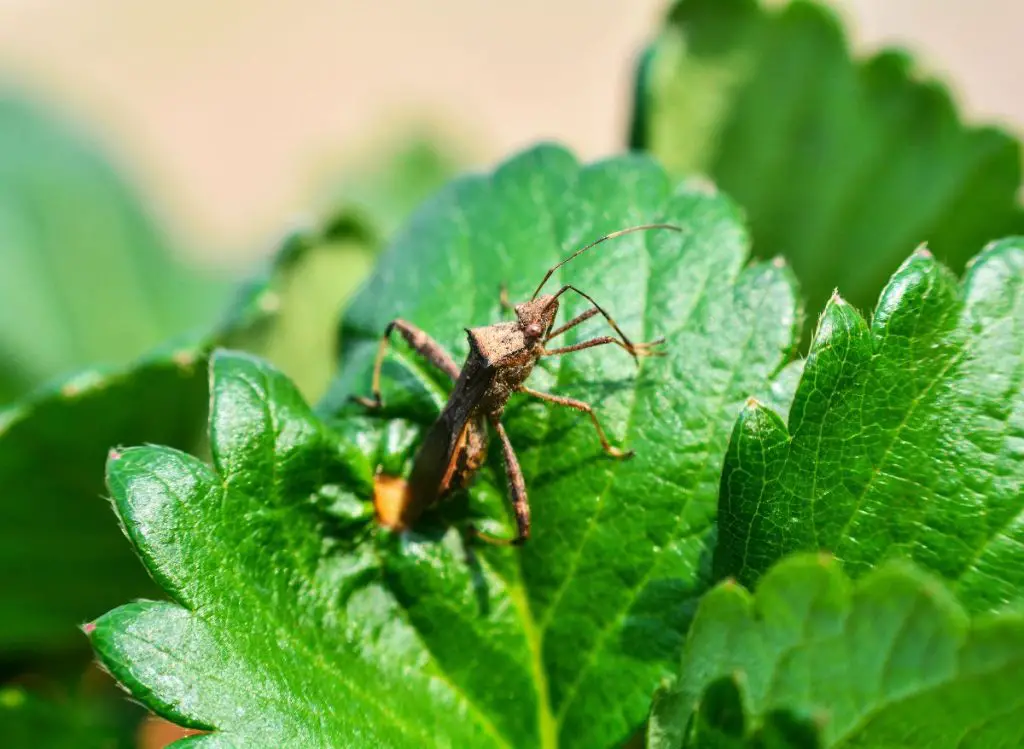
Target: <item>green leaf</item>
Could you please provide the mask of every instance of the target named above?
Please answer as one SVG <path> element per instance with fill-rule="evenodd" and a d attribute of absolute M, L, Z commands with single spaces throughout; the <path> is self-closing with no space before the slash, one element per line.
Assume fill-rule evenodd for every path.
<path fill-rule="evenodd" d="M 276 341 L 293 326 L 279 321 L 296 316 L 293 305 L 313 306 L 322 298 L 298 292 L 293 279 L 325 245 L 313 231 L 290 235 L 266 271 L 246 285 L 222 322 L 201 341 L 157 351 L 127 367 L 114 370 L 87 370 L 40 390 L 0 413 L 0 579 L 10 581 L 0 602 L 0 651 L 7 653 L 62 648 L 80 642 L 75 627 L 127 598 L 158 593 L 112 520 L 101 473 L 97 469 L 112 446 L 154 442 L 189 450 L 199 444 L 208 407 L 206 357 L 211 347 L 224 340 L 286 356 L 288 349 Z M 301 359 L 288 360 L 294 371 L 309 378 L 311 370 Z"/>
<path fill-rule="evenodd" d="M 111 704 L 81 695 L 64 695 L 58 698 L 46 699 L 17 687 L 0 687 L 0 742 L 11 749 L 121 749 L 133 749 L 131 724 L 119 712 L 117 703 Z"/>
<path fill-rule="evenodd" d="M 12 356 L 0 350 L 0 362 L 4 362 L 0 367 L 0 404 L 5 404 L 32 388 L 32 375 L 24 370 L 16 364 Z"/>
<path fill-rule="evenodd" d="M 0 269 L 0 349 L 4 354 L 4 380 L 14 371 L 21 387 L 8 389 L 8 398 L 29 386 L 89 365 L 123 365 L 164 340 L 204 323 L 223 301 L 223 285 L 188 268 L 171 253 L 168 241 L 132 188 L 87 138 L 44 110 L 0 92 Z"/>
<path fill-rule="evenodd" d="M 969 611 L 989 609 L 1024 599 L 1024 278 L 1024 239 L 1012 239 L 992 244 L 972 262 L 961 284 L 926 251 L 917 251 L 890 280 L 869 323 L 837 295 L 825 309 L 790 410 L 788 425 L 760 403 L 750 402 L 736 424 L 723 469 L 716 570 L 751 585 L 772 563 L 794 550 L 824 549 L 838 556 L 855 576 L 888 557 L 907 556 L 948 580 Z"/>
<path fill-rule="evenodd" d="M 0 598 L 0 649 L 9 652 L 65 647 L 78 642 L 74 626 L 129 597 L 157 592 L 125 543 L 103 499 L 104 487 L 96 469 L 114 444 L 153 441 L 184 447 L 193 443 L 201 426 L 207 398 L 200 350 L 184 349 L 151 356 L 127 370 L 117 372 L 85 371 L 64 382 L 37 392 L 25 401 L 0 412 L 0 577 L 4 582 L 4 594 Z"/>
<path fill-rule="evenodd" d="M 244 328 L 244 334 L 226 339 L 229 347 L 258 353 L 283 371 L 297 386 L 306 399 L 314 402 L 323 395 L 339 361 L 336 340 L 341 313 L 345 303 L 369 271 L 372 258 L 420 203 L 456 173 L 461 159 L 444 139 L 428 130 L 417 130 L 373 148 L 359 163 L 348 164 L 328 194 L 319 228 L 301 227 L 288 234 L 266 269 L 243 289 L 240 304 L 258 312 L 261 323 Z M 238 311 L 229 317 L 239 319 Z"/>
<path fill-rule="evenodd" d="M 249 284 L 221 323 L 200 341 L 160 349 L 125 367 L 87 370 L 37 390 L 0 412 L 0 577 L 9 582 L 0 603 L 0 652 L 7 654 L 66 649 L 81 642 L 74 627 L 125 599 L 158 592 L 112 521 L 102 476 L 97 469 L 111 448 L 121 444 L 160 443 L 184 449 L 199 446 L 208 405 L 206 358 L 211 347 L 222 340 L 263 342 L 249 331 L 273 327 L 269 319 L 284 311 L 280 299 L 267 306 L 267 297 L 281 284 L 284 271 L 275 266 Z"/>
<path fill-rule="evenodd" d="M 679 0 L 672 11 L 665 29 L 639 66 L 632 140 L 633 147 L 651 150 L 675 174 L 705 173 L 745 208 L 751 222 L 755 249 L 763 258 L 781 254 L 790 261 L 812 309 L 820 309 L 836 286 L 855 307 L 868 307 L 911 247 L 926 241 L 937 256 L 959 272 L 977 248 L 993 237 L 1022 232 L 1024 219 L 1016 197 L 1021 181 L 1021 153 L 1017 141 L 998 129 L 963 125 L 944 85 L 922 78 L 906 53 L 887 50 L 865 60 L 853 60 L 841 24 L 831 11 L 813 2 L 761 3 L 754 0 Z"/>
<path fill-rule="evenodd" d="M 932 748 L 1018 746 L 1024 737 L 1020 715 L 1024 705 L 1024 616 L 1016 612 L 970 620 L 943 584 L 904 563 L 888 563 L 853 585 L 831 559 L 800 556 L 781 562 L 760 581 L 754 597 L 731 581 L 721 584 L 702 599 L 688 637 L 677 681 L 658 696 L 651 718 L 649 742 L 650 749 L 674 749 L 685 746 L 900 747 Z M 732 737 L 732 745 L 710 740 L 722 735 Z"/>
<path fill-rule="evenodd" d="M 300 228 L 287 235 L 264 269 L 243 287 L 224 318 L 198 341 L 157 352 L 120 369 L 88 370 L 35 393 L 0 414 L 0 579 L 12 580 L 9 594 L 0 599 L 0 652 L 61 648 L 77 642 L 75 626 L 121 601 L 157 592 L 111 521 L 101 473 L 96 469 L 109 449 L 115 445 L 151 442 L 198 450 L 207 409 L 206 356 L 211 347 L 223 343 L 266 355 L 285 369 L 311 397 L 322 393 L 336 364 L 335 337 L 341 306 L 368 269 L 368 240 L 331 216 L 322 228 Z M 52 469 L 59 455 L 60 471 Z"/>
<path fill-rule="evenodd" d="M 531 376 L 530 387 L 592 402 L 611 440 L 635 450 L 635 458 L 623 463 L 605 458 L 586 415 L 515 396 L 504 420 L 523 467 L 533 513 L 533 538 L 518 551 L 482 550 L 488 600 L 509 601 L 510 619 L 494 630 L 482 625 L 461 556 L 435 546 L 385 560 L 391 586 L 424 639 L 468 692 L 486 695 L 491 673 L 500 671 L 537 726 L 515 724 L 499 729 L 517 745 L 596 746 L 623 740 L 642 722 L 652 689 L 685 632 L 693 602 L 704 588 L 724 433 L 744 394 L 763 392 L 789 356 L 797 320 L 791 277 L 777 262 L 747 266 L 748 241 L 733 204 L 703 183 L 674 188 L 659 166 L 645 157 L 621 157 L 582 167 L 561 148 L 542 146 L 515 157 L 489 175 L 460 179 L 422 208 L 381 258 L 377 269 L 345 315 L 341 334 L 344 365 L 338 384 L 320 410 L 329 414 L 351 394 L 367 394 L 378 341 L 389 320 L 401 316 L 431 334 L 461 362 L 468 352 L 464 328 L 507 319 L 497 300 L 503 283 L 514 300 L 528 299 L 546 269 L 583 244 L 616 229 L 651 221 L 667 220 L 684 226 L 683 236 L 664 231 L 630 235 L 607 243 L 561 269 L 550 281 L 552 291 L 571 281 L 604 305 L 628 334 L 641 341 L 667 336 L 667 358 L 644 360 L 639 370 L 621 350 L 593 349 L 543 363 Z M 433 419 L 451 386 L 406 348 L 398 345 L 384 368 L 384 400 L 393 415 L 424 424 Z M 490 464 L 471 493 L 470 513 L 485 516 L 480 527 L 510 537 L 500 450 L 494 447 Z M 519 633 L 525 648 L 486 658 L 495 665 L 479 670 L 466 650 L 492 653 L 509 632 Z M 565 336 L 566 345 L 603 334 L 608 327 L 595 319 Z M 565 320 L 586 310 L 587 302 L 564 295 Z M 510 709 L 487 694 L 483 709 L 503 715 Z"/>
<path fill-rule="evenodd" d="M 369 271 L 372 241 L 332 218 L 323 229 L 299 228 L 287 235 L 263 272 L 243 287 L 235 306 L 228 316 L 230 333 L 222 337 L 222 342 L 231 347 L 257 353 L 272 362 L 293 380 L 307 399 L 314 400 L 322 396 L 337 365 L 336 334 L 343 306 Z"/>
<path fill-rule="evenodd" d="M 368 569 L 373 548 L 355 549 L 333 530 L 317 500 L 352 481 L 352 467 L 334 437 L 314 417 L 292 384 L 264 363 L 241 354 L 219 353 L 212 360 L 211 468 L 189 455 L 163 447 L 131 448 L 111 458 L 107 479 L 120 517 L 148 569 L 178 603 L 138 602 L 118 608 L 86 628 L 99 655 L 114 675 L 146 705 L 183 726 L 221 729 L 217 745 L 267 746 L 428 745 L 487 746 L 491 728 L 446 681 Z"/>
<path fill-rule="evenodd" d="M 782 418 L 787 418 L 789 410 L 804 370 L 806 359 L 796 359 L 789 364 L 775 377 L 761 397 L 763 403 L 775 410 Z"/>
<path fill-rule="evenodd" d="M 660 168 L 645 158 L 618 158 L 582 168 L 566 150 L 548 146 L 525 152 L 489 175 L 461 178 L 422 207 L 387 252 L 344 318 L 342 338 L 346 368 L 321 409 L 333 417 L 338 433 L 313 417 L 288 380 L 263 363 L 237 354 L 217 354 L 212 369 L 211 467 L 164 447 L 128 449 L 109 465 L 109 487 L 128 533 L 150 571 L 177 603 L 133 603 L 98 619 L 91 639 L 102 660 L 137 699 L 177 723 L 220 730 L 218 741 L 256 746 L 315 745 L 591 746 L 621 744 L 645 719 L 651 689 L 675 661 L 697 597 L 706 587 L 717 486 L 728 431 L 748 392 L 761 392 L 788 358 L 796 316 L 790 277 L 778 264 L 746 265 L 747 239 L 730 201 L 704 188 L 673 189 Z M 461 531 L 427 516 L 417 533 L 400 537 L 365 525 L 376 469 L 400 472 L 448 386 L 401 348 L 384 369 L 389 384 L 404 371 L 413 388 L 403 400 L 390 384 L 386 418 L 338 414 L 349 385 L 364 393 L 381 330 L 396 313 L 421 324 L 457 355 L 465 355 L 464 326 L 501 320 L 498 287 L 507 279 L 513 298 L 527 297 L 545 269 L 575 246 L 612 229 L 657 219 L 677 221 L 686 231 L 634 234 L 581 258 L 554 280 L 578 283 L 613 310 L 620 324 L 639 340 L 666 335 L 668 356 L 634 365 L 622 351 L 590 350 L 538 368 L 531 384 L 594 401 L 609 435 L 637 451 L 631 462 L 605 458 L 587 417 L 518 399 L 506 420 L 524 467 L 534 510 L 534 537 L 520 549 L 464 548 Z M 474 488 L 467 509 L 492 531 L 508 531 L 500 460 L 491 460 Z M 446 508 L 457 524 L 467 519 L 465 502 Z M 590 323 L 566 342 L 605 332 Z M 566 296 L 567 317 L 584 309 Z"/>

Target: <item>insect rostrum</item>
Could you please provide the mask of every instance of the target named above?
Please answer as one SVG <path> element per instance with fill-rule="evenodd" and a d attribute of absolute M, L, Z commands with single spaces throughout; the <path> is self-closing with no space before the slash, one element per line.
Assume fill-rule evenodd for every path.
<path fill-rule="evenodd" d="M 539 359 L 610 344 L 617 345 L 636 359 L 643 356 L 657 356 L 664 339 L 643 343 L 632 343 L 614 320 L 593 298 L 573 285 L 563 285 L 555 294 L 539 294 L 555 270 L 579 255 L 602 242 L 631 232 L 656 229 L 681 231 L 680 227 L 667 224 L 647 224 L 624 229 L 604 236 L 578 250 L 548 270 L 530 300 L 512 306 L 502 293 L 502 305 L 515 311 L 516 320 L 466 330 L 470 351 L 461 369 L 439 343 L 407 320 L 395 319 L 388 324 L 381 339 L 373 373 L 372 398 L 356 397 L 358 402 L 369 408 L 381 408 L 380 374 L 392 331 L 397 331 L 415 351 L 448 375 L 456 384 L 442 412 L 427 433 L 417 453 L 408 484 L 408 496 L 401 509 L 400 525 L 407 528 L 426 508 L 457 489 L 465 487 L 482 464 L 487 450 L 487 421 L 501 441 L 510 497 L 517 522 L 517 535 L 511 539 L 499 539 L 477 532 L 478 537 L 493 543 L 522 544 L 530 535 L 530 513 L 524 477 L 513 447 L 500 419 L 511 394 L 518 392 L 589 414 L 604 451 L 614 458 L 627 458 L 632 454 L 611 445 L 590 403 L 531 389 L 525 384 Z M 572 345 L 547 349 L 548 343 L 595 315 L 602 315 L 615 334 L 597 337 Z M 556 328 L 555 322 L 559 309 L 559 297 L 570 291 L 584 297 L 592 306 L 579 315 Z"/>

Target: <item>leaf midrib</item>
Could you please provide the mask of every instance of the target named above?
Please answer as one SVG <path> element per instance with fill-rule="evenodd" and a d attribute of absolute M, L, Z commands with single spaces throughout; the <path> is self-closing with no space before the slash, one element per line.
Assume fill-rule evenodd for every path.
<path fill-rule="evenodd" d="M 606 640 L 621 622 L 636 598 L 636 593 L 648 583 L 661 560 L 661 555 L 656 555 L 640 580 L 630 589 L 630 601 L 611 619 L 602 628 L 595 646 L 591 651 L 588 658 L 575 677 L 557 714 L 557 721 L 561 724 L 578 692 L 579 687 L 585 675 L 593 665 L 595 654 L 603 647 Z M 718 405 L 711 413 L 720 413 L 736 379 L 736 375 L 748 352 L 756 334 L 753 327 L 737 358 L 737 364 L 732 369 L 729 381 L 718 395 Z M 694 313 L 699 307 L 703 297 L 707 295 L 708 287 L 712 274 L 709 269 L 700 294 L 695 296 L 695 301 L 685 322 L 678 326 L 667 337 L 673 337 L 686 329 Z M 679 519 L 673 530 L 672 536 L 678 540 L 686 540 L 701 534 L 707 530 L 707 526 L 694 529 L 692 533 L 679 537 L 679 531 L 682 526 L 682 520 L 686 515 L 686 507 L 680 510 Z M 713 421 L 709 421 L 705 444 L 711 444 L 710 435 L 717 429 L 721 429 Z M 698 474 L 705 470 L 712 455 L 709 451 Z M 763 304 L 770 291 L 766 288 L 757 306 L 759 308 Z M 742 274 L 742 270 L 731 277 L 731 283 L 735 284 Z M 650 275 L 649 273 L 646 298 L 650 299 Z"/>
<path fill-rule="evenodd" d="M 912 399 L 899 425 L 892 431 L 890 439 L 866 483 L 857 493 L 855 504 L 850 510 L 846 521 L 836 536 L 836 557 L 842 558 L 842 549 L 854 540 L 847 535 L 854 522 L 859 516 L 861 509 L 877 479 L 884 471 L 904 431 L 919 408 L 931 400 L 932 391 L 969 355 L 971 346 L 969 339 L 960 345 L 958 349 L 928 383 L 925 388 Z M 816 496 L 812 502 L 812 507 L 817 503 L 818 499 Z"/>
<path fill-rule="evenodd" d="M 524 633 L 530 653 L 538 704 L 538 729 L 541 749 L 556 749 L 559 745 L 559 723 L 554 714 L 544 658 L 544 628 L 538 628 L 525 587 L 523 562 L 521 552 L 515 551 L 517 576 L 515 583 L 509 586 L 510 595 L 520 614 Z M 535 176 L 529 184 L 531 196 L 536 204 L 542 206 L 547 202 L 539 185 L 539 177 Z M 561 234 L 552 216 L 549 228 L 555 246 L 561 248 Z M 560 381 L 563 371 L 565 359 L 560 357 L 557 363 L 555 383 Z M 549 407 L 544 430 L 545 437 L 550 431 L 551 420 Z M 557 281 L 559 285 L 563 279 L 563 271 L 560 265 L 557 270 Z M 578 170 L 575 177 L 577 187 L 579 180 Z M 539 454 L 535 466 L 539 466 Z"/>
<path fill-rule="evenodd" d="M 523 584 L 522 568 L 519 563 L 516 580 L 506 580 L 509 599 L 518 612 L 523 634 L 530 657 L 530 665 L 537 698 L 537 718 L 538 734 L 541 749 L 555 749 L 559 746 L 558 729 L 550 703 L 550 692 L 543 660 L 543 647 L 542 638 L 535 624 Z M 440 409 L 450 395 L 428 373 L 428 366 L 421 359 L 411 356 L 406 350 L 391 347 L 390 354 L 401 361 L 402 365 L 419 380 L 422 385 L 438 399 Z M 470 699 L 464 690 L 453 683 L 445 670 L 438 665 L 438 673 L 478 716 L 485 730 L 504 746 L 512 746 L 510 740 L 492 723 L 484 710 L 474 701 Z M 456 219 L 462 231 L 458 232 L 458 237 L 467 238 L 469 234 L 464 209 L 456 202 L 457 215 Z M 462 266 L 469 268 L 475 280 L 476 269 L 467 241 L 460 244 L 466 259 Z M 474 282 L 469 284 L 475 295 L 479 284 Z M 470 306 L 475 307 L 476 300 L 475 296 Z M 409 624 L 418 634 L 418 628 Z M 420 642 L 429 651 L 421 637 Z"/>

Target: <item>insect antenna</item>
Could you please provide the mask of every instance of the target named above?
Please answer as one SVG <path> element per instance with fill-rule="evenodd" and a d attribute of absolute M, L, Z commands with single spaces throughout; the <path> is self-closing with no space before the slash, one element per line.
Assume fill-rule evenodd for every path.
<path fill-rule="evenodd" d="M 564 259 L 548 270 L 532 296 L 531 301 L 536 298 L 545 284 L 556 270 L 586 251 L 603 242 L 612 239 L 634 232 L 657 229 L 665 229 L 682 232 L 682 227 L 676 225 L 659 223 L 634 226 L 609 233 L 576 251 L 568 257 Z"/>

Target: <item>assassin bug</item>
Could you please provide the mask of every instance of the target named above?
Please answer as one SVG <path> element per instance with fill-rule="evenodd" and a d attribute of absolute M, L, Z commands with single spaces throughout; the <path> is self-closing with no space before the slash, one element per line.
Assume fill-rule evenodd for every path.
<path fill-rule="evenodd" d="M 525 481 L 514 449 L 500 418 L 511 395 L 516 392 L 588 413 L 604 451 L 614 458 L 627 458 L 633 454 L 611 445 L 590 403 L 534 390 L 524 385 L 539 359 L 604 345 L 618 345 L 639 362 L 640 357 L 662 355 L 656 347 L 664 344 L 664 338 L 646 343 L 632 343 L 614 320 L 592 297 L 571 284 L 563 285 L 556 293 L 540 295 L 541 290 L 556 270 L 598 244 L 633 232 L 660 229 L 683 231 L 680 227 L 668 224 L 645 224 L 612 232 L 579 249 L 548 270 L 530 300 L 512 306 L 502 290 L 501 306 L 514 311 L 517 320 L 467 329 L 470 352 L 461 370 L 443 347 L 423 331 L 405 320 L 395 319 L 387 325 L 379 345 L 373 373 L 371 398 L 354 396 L 355 400 L 370 409 L 381 408 L 380 374 L 392 332 L 397 331 L 414 350 L 453 379 L 455 386 L 442 412 L 427 433 L 415 459 L 396 526 L 408 527 L 425 509 L 458 488 L 465 487 L 484 461 L 488 439 L 486 423 L 490 424 L 501 442 L 510 495 L 517 525 L 517 535 L 512 539 L 500 539 L 476 532 L 486 542 L 521 545 L 530 535 L 530 514 Z M 549 349 L 545 344 L 596 315 L 602 315 L 615 334 L 596 337 L 573 345 Z M 571 291 L 586 299 L 593 306 L 555 329 L 560 296 Z"/>

